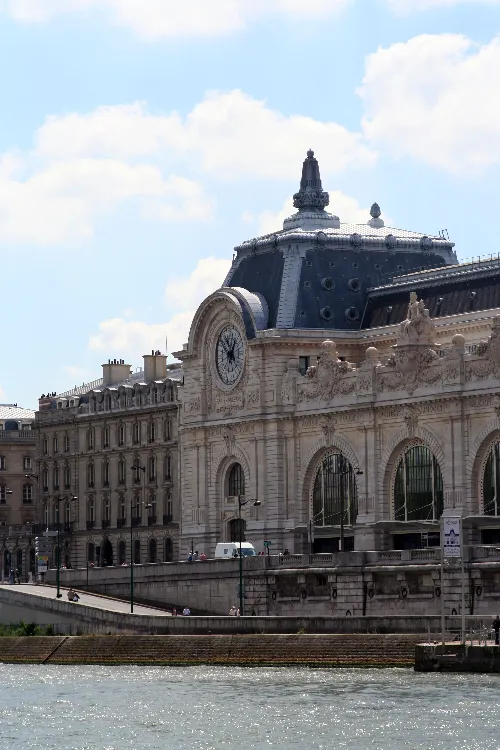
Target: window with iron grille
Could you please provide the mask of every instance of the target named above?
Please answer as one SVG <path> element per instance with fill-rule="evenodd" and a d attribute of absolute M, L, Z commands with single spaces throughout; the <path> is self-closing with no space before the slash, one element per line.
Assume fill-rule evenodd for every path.
<path fill-rule="evenodd" d="M 351 525 L 356 522 L 358 504 L 357 497 L 357 488 L 355 475 L 351 465 L 341 453 L 333 452 L 324 457 L 316 473 L 313 489 L 313 508 L 314 524 L 318 526 L 340 526 L 342 514 L 344 525 Z"/>
<path fill-rule="evenodd" d="M 239 463 L 233 465 L 230 470 L 228 480 L 228 496 L 237 496 L 245 494 L 245 480 L 243 471 L 242 467 Z"/>
<path fill-rule="evenodd" d="M 398 464 L 394 485 L 394 514 L 395 520 L 403 521 L 426 520 L 437 520 L 442 516 L 444 504 L 442 475 L 438 462 L 430 450 L 425 445 L 416 445 L 405 451 Z"/>

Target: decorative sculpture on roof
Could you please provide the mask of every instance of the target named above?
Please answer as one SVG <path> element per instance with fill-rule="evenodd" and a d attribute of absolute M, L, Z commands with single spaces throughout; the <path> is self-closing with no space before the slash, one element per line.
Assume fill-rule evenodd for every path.
<path fill-rule="evenodd" d="M 329 205 L 329 197 L 328 193 L 323 191 L 318 162 L 314 155 L 314 151 L 308 150 L 306 159 L 303 164 L 302 175 L 299 192 L 293 196 L 293 205 L 301 211 L 306 210 L 311 211 L 322 210 Z"/>
<path fill-rule="evenodd" d="M 306 374 L 306 382 L 298 386 L 298 401 L 305 401 L 319 398 L 328 401 L 338 395 L 351 393 L 355 387 L 356 379 L 350 375 L 354 371 L 353 364 L 339 360 L 335 343 L 327 339 L 321 346 L 322 351 L 316 365 L 309 368 Z"/>
<path fill-rule="evenodd" d="M 500 378 L 500 316 L 495 316 L 492 321 L 492 330 L 489 338 L 479 343 L 476 350 L 477 359 L 467 363 L 466 379 L 470 380 L 474 378 L 483 379 L 490 376 Z"/>
<path fill-rule="evenodd" d="M 429 311 L 425 306 L 423 300 L 418 300 L 417 292 L 411 292 L 407 318 L 400 325 L 398 340 L 398 346 L 406 344 L 432 346 L 434 345 L 434 339 L 435 327 L 429 315 Z"/>

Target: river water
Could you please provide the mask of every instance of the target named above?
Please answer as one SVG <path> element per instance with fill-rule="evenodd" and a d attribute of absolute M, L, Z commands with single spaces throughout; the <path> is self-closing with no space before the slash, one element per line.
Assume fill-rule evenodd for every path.
<path fill-rule="evenodd" d="M 184 748 L 191 750 L 270 748 L 393 750 L 420 748 L 428 750 L 498 750 L 500 746 L 500 676 L 417 674 L 410 670 L 322 670 L 301 668 L 137 667 L 0 665 L 0 750 L 31 749 L 103 750 Z"/>

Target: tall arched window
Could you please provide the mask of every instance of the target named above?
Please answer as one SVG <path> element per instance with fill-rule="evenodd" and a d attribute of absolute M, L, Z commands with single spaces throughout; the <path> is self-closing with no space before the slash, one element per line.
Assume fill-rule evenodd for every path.
<path fill-rule="evenodd" d="M 108 460 L 103 461 L 102 470 L 102 479 L 103 485 L 104 487 L 108 487 L 110 482 L 110 465 Z"/>
<path fill-rule="evenodd" d="M 118 547 L 118 563 L 119 565 L 123 565 L 126 561 L 126 544 L 123 540 L 119 542 Z"/>
<path fill-rule="evenodd" d="M 48 503 L 45 503 L 43 507 L 43 513 L 44 523 L 45 527 L 48 527 L 49 523 L 49 507 Z"/>
<path fill-rule="evenodd" d="M 118 484 L 125 484 L 126 472 L 126 465 L 125 460 L 122 456 L 119 458 L 118 465 Z"/>
<path fill-rule="evenodd" d="M 438 520 L 443 512 L 443 485 L 441 472 L 438 462 L 430 450 L 425 445 L 417 445 L 406 450 L 399 462 L 396 473 L 394 487 L 394 507 L 395 521 Z"/>
<path fill-rule="evenodd" d="M 44 492 L 48 492 L 49 488 L 49 473 L 48 468 L 44 467 L 42 473 L 42 489 Z"/>
<path fill-rule="evenodd" d="M 245 494 L 245 479 L 242 467 L 240 464 L 234 464 L 230 470 L 228 478 L 228 496 L 236 496 Z"/>
<path fill-rule="evenodd" d="M 484 471 L 483 482 L 483 511 L 485 515 L 491 515 L 496 516 L 500 515 L 500 441 L 492 446 L 489 452 Z"/>
<path fill-rule="evenodd" d="M 140 564 L 141 562 L 141 553 L 140 540 L 135 540 L 134 543 L 134 564 Z"/>
<path fill-rule="evenodd" d="M 70 489 L 71 485 L 71 471 L 70 466 L 67 462 L 64 467 L 64 488 L 66 489 Z"/>
<path fill-rule="evenodd" d="M 343 515 L 343 525 L 351 525 L 355 523 L 357 515 L 357 489 L 355 476 L 352 466 L 341 453 L 333 452 L 324 457 L 317 471 L 313 488 L 313 514 L 314 524 L 318 526 L 340 526 Z"/>
<path fill-rule="evenodd" d="M 59 490 L 60 484 L 60 474 L 59 467 L 56 463 L 53 468 L 53 488 L 55 491 Z"/>
<path fill-rule="evenodd" d="M 166 453 L 164 462 L 165 474 L 165 480 L 167 481 L 171 481 L 172 477 L 172 466 L 171 455 L 170 453 Z"/>
<path fill-rule="evenodd" d="M 95 441 L 95 433 L 94 428 L 90 427 L 87 431 L 87 449 L 92 450 L 94 449 Z"/>
<path fill-rule="evenodd" d="M 156 459 L 154 456 L 150 456 L 148 462 L 148 467 L 149 481 L 153 483 L 156 479 Z"/>
<path fill-rule="evenodd" d="M 94 466 L 93 462 L 89 462 L 87 466 L 87 483 L 88 487 L 94 487 L 95 477 L 95 473 Z"/>
<path fill-rule="evenodd" d="M 164 561 L 167 562 L 171 562 L 173 559 L 173 545 L 172 540 L 169 536 L 165 539 L 164 548 Z"/>
<path fill-rule="evenodd" d="M 110 444 L 110 431 L 109 426 L 105 426 L 103 429 L 103 448 L 109 448 Z"/>
<path fill-rule="evenodd" d="M 155 539 L 150 539 L 148 552 L 149 552 L 149 558 L 148 562 L 151 563 L 156 563 L 157 561 L 157 544 Z"/>

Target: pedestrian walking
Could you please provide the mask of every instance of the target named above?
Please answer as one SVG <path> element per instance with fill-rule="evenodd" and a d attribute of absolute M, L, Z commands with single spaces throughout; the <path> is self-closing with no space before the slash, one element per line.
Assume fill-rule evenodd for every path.
<path fill-rule="evenodd" d="M 234 606 L 231 606 L 231 607 L 228 614 L 230 615 L 228 616 L 235 616 L 236 612 L 236 610 Z"/>
<path fill-rule="evenodd" d="M 172 616 L 177 616 L 177 610 L 175 606 L 172 609 Z"/>
<path fill-rule="evenodd" d="M 189 607 L 185 607 L 183 610 L 183 616 L 190 616 L 191 614 L 190 608 Z"/>
<path fill-rule="evenodd" d="M 495 632 L 495 645 L 500 645 L 499 643 L 500 631 L 500 620 L 498 615 L 497 615 L 493 623 L 493 628 Z"/>

